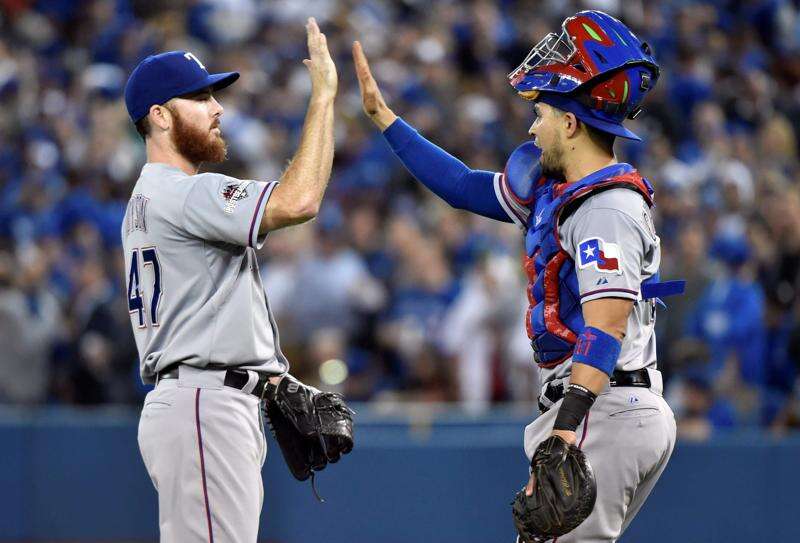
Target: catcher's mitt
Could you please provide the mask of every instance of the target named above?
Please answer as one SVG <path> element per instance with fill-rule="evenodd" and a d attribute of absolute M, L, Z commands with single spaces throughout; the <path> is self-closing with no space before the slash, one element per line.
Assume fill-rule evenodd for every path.
<path fill-rule="evenodd" d="M 267 386 L 265 397 L 266 414 L 273 434 L 280 447 L 285 460 L 291 472 L 296 479 L 303 481 L 313 476 L 314 472 L 324 469 L 327 464 L 336 462 L 353 449 L 353 411 L 348 408 L 340 394 L 321 391 L 303 384 L 287 373 L 276 386 L 271 384 Z"/>
<path fill-rule="evenodd" d="M 534 488 L 531 496 L 527 496 L 524 489 L 517 493 L 512 504 L 513 518 L 521 541 L 525 543 L 541 543 L 570 532 L 583 522 L 592 511 L 595 503 L 597 491 L 593 470 L 583 452 L 574 445 L 569 445 L 558 436 L 551 436 L 540 444 L 536 450 L 531 462 L 532 473 L 534 477 Z"/>

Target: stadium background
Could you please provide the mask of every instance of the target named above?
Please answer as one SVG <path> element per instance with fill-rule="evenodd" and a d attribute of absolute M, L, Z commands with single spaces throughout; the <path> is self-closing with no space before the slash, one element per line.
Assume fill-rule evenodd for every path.
<path fill-rule="evenodd" d="M 9 489 L 0 499 L 0 540 L 143 540 L 154 537 L 155 497 L 135 449 L 135 414 L 146 390 L 138 381 L 137 358 L 126 307 L 119 228 L 127 198 L 144 160 L 144 147 L 127 117 L 121 95 L 128 73 L 145 54 L 170 49 L 190 49 L 212 70 L 239 70 L 243 79 L 220 95 L 230 160 L 219 170 L 242 178 L 277 179 L 296 146 L 310 87 L 302 60 L 306 53 L 303 20 L 313 14 L 327 35 L 340 77 L 333 177 L 319 217 L 310 224 L 273 233 L 262 253 L 264 280 L 295 375 L 358 400 L 365 449 L 323 475 L 323 489 L 337 496 L 321 509 L 306 498 L 306 487 L 288 480 L 275 447 L 267 461 L 264 537 L 293 543 L 314 524 L 331 542 L 340 522 L 364 527 L 347 541 L 447 541 L 453 518 L 462 518 L 460 541 L 509 540 L 505 503 L 525 475 L 520 429 L 535 414 L 536 379 L 522 322 L 525 301 L 519 230 L 450 209 L 410 178 L 362 113 L 349 51 L 353 39 L 361 39 L 391 106 L 428 137 L 476 168 L 500 170 L 509 152 L 524 139 L 533 115 L 529 104 L 515 97 L 505 78 L 536 41 L 581 7 L 602 9 L 621 17 L 653 46 L 663 74 L 634 128 L 646 141 L 618 144 L 619 158 L 633 162 L 656 186 L 656 225 L 663 243 L 663 276 L 688 279 L 688 292 L 659 314 L 659 364 L 666 377 L 666 397 L 677 414 L 680 442 L 675 458 L 631 533 L 676 540 L 666 527 L 692 536 L 681 541 L 753 541 L 767 534 L 800 539 L 784 513 L 800 480 L 790 461 L 800 455 L 800 384 L 800 194 L 797 132 L 800 108 L 800 5 L 790 0 L 639 1 L 288 1 L 5 0 L 0 2 L 0 404 L 0 479 Z M 386 507 L 398 515 L 376 515 L 371 493 L 349 489 L 385 480 Z M 396 475 L 400 468 L 428 474 L 419 482 Z M 698 499 L 715 484 L 723 504 Z M 499 520 L 478 522 L 482 511 L 496 511 Z"/>

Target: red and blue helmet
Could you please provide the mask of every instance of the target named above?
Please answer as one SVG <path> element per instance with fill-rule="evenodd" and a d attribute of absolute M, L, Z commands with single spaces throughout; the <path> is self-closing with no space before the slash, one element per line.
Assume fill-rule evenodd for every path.
<path fill-rule="evenodd" d="M 519 67 L 508 75 L 510 83 L 524 98 L 543 102 L 572 113 L 583 122 L 600 130 L 625 138 L 640 140 L 637 135 L 622 125 L 626 118 L 635 118 L 641 111 L 640 105 L 646 93 L 654 87 L 659 75 L 659 68 L 648 44 L 642 41 L 622 22 L 600 11 L 581 11 L 563 21 L 561 34 L 550 33 L 534 47 Z"/>

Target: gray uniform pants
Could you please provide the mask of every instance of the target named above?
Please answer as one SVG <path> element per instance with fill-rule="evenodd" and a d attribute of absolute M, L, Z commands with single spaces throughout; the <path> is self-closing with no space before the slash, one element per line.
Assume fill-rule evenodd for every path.
<path fill-rule="evenodd" d="M 557 539 L 557 543 L 585 543 L 614 542 L 619 538 L 638 512 L 666 466 L 675 444 L 676 426 L 673 412 L 662 397 L 660 372 L 649 370 L 654 386 L 649 389 L 632 387 L 619 387 L 609 388 L 597 398 L 588 415 L 577 431 L 578 444 L 586 454 L 595 474 L 598 490 L 597 499 L 593 512 L 577 529 Z M 539 443 L 549 437 L 561 400 L 525 428 L 524 444 L 526 454 L 530 460 Z"/>
<path fill-rule="evenodd" d="M 253 543 L 257 541 L 259 518 L 263 501 L 261 470 L 267 452 L 258 397 L 223 385 L 225 371 L 197 369 L 182 365 L 179 379 L 163 379 L 146 397 L 139 424 L 138 439 L 141 453 L 147 470 L 158 493 L 160 537 L 161 543 Z"/>

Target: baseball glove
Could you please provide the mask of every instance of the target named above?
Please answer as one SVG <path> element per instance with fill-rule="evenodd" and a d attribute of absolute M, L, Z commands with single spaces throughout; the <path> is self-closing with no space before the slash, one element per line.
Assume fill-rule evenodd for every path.
<path fill-rule="evenodd" d="M 569 445 L 558 436 L 551 436 L 538 446 L 531 461 L 531 472 L 534 477 L 534 488 L 531 496 L 526 495 L 524 489 L 517 493 L 512 504 L 512 511 L 515 525 L 520 536 L 520 541 L 526 543 L 541 543 L 570 532 L 582 523 L 592 512 L 596 498 L 597 490 L 593 471 L 584 453 L 574 445 Z"/>
<path fill-rule="evenodd" d="M 336 462 L 353 449 L 353 411 L 348 408 L 340 394 L 320 391 L 304 384 L 287 374 L 281 380 L 278 385 L 268 385 L 265 396 L 266 415 L 272 432 L 281 449 L 284 458 L 293 476 L 301 482 L 313 476 L 314 472 L 324 469 L 327 464 Z"/>

